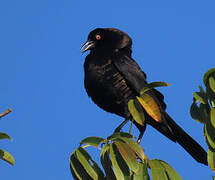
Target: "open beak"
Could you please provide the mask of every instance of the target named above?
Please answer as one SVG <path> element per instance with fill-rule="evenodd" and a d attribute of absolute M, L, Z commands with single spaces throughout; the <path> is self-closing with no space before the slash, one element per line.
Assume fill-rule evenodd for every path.
<path fill-rule="evenodd" d="M 83 53 L 87 51 L 88 50 L 93 49 L 91 48 L 95 47 L 95 43 L 92 41 L 88 41 L 81 47 L 82 53 Z"/>

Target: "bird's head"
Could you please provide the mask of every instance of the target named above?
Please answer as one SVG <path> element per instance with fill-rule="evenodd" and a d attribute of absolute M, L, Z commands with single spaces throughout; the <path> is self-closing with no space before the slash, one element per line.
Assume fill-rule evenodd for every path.
<path fill-rule="evenodd" d="M 88 39 L 86 43 L 81 47 L 82 52 L 87 52 L 85 51 L 89 50 L 97 52 L 101 51 L 100 52 L 104 51 L 108 52 L 112 51 L 116 51 L 120 49 L 127 48 L 131 49 L 132 41 L 130 37 L 125 33 L 117 29 L 111 28 L 98 28 L 90 32 L 89 36 L 88 34 Z"/>

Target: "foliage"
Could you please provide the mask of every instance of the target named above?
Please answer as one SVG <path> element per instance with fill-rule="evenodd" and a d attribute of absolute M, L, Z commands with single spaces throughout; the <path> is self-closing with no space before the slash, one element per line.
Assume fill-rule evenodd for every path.
<path fill-rule="evenodd" d="M 1 150 L 0 148 L 0 158 L 5 161 L 12 165 L 14 165 L 14 163 L 15 161 L 13 156 L 8 152 L 4 150 Z M 7 139 L 12 140 L 8 134 L 1 132 L 0 133 L 0 139 Z M 10 110 L 12 109 L 9 109 L 4 112 L 5 113 L 0 114 L 0 119 L 5 116 L 12 111 Z"/>
<path fill-rule="evenodd" d="M 208 146 L 208 163 L 211 169 L 211 170 L 215 171 L 215 68 L 213 68 L 208 71 L 204 74 L 203 81 L 206 88 L 206 90 L 204 90 L 200 85 L 199 88 L 199 92 L 194 92 L 193 95 L 193 102 L 190 109 L 190 113 L 193 119 L 199 122 L 204 124 L 204 134 L 206 142 Z"/>
<path fill-rule="evenodd" d="M 178 180 L 182 179 L 172 167 L 167 163 L 161 160 L 155 159 L 150 161 L 144 153 L 144 151 L 136 141 L 134 141 L 134 137 L 128 133 L 122 132 L 112 134 L 109 138 L 105 139 L 98 137 L 89 137 L 81 141 L 80 146 L 71 154 L 70 159 L 70 168 L 74 179 L 87 179 L 112 180 L 116 179 L 139 180 L 149 180 L 150 178 L 148 168 L 152 169 L 151 170 L 151 176 L 152 180 L 159 180 L 157 179 L 168 180 L 176 179 Z M 93 146 L 101 150 L 100 157 L 101 164 L 104 170 L 104 173 L 102 170 L 85 149 L 85 148 L 89 146 Z"/>

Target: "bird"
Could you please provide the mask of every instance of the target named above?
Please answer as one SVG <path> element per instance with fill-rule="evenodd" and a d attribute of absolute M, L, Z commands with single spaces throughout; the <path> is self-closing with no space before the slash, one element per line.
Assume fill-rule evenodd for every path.
<path fill-rule="evenodd" d="M 147 83 L 147 77 L 135 60 L 132 57 L 132 40 L 127 33 L 115 28 L 96 28 L 89 33 L 87 41 L 81 48 L 82 52 L 91 51 L 86 57 L 84 63 L 84 86 L 88 95 L 97 106 L 106 111 L 117 115 L 125 119 L 115 131 L 120 131 L 121 129 L 132 117 L 131 113 L 129 112 L 128 105 L 129 100 L 134 99 L 140 94 L 141 89 L 145 87 Z M 135 126 L 137 127 L 140 133 L 138 140 L 140 143 L 147 124 L 149 124 L 169 139 L 180 144 L 197 162 L 207 165 L 207 154 L 203 148 L 178 125 L 175 122 L 166 111 L 166 105 L 164 101 L 164 95 L 155 89 L 151 89 L 147 92 L 161 109 L 162 117 L 161 121 L 158 121 L 147 113 L 147 111 L 143 108 L 146 124 L 142 125 L 134 121 Z"/>

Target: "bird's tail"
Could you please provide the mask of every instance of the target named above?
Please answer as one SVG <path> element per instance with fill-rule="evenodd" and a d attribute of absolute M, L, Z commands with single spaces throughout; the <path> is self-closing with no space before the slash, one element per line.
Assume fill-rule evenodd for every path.
<path fill-rule="evenodd" d="M 207 158 L 207 154 L 205 150 L 191 137 L 180 127 L 176 124 L 172 118 L 166 113 L 165 112 L 164 117 L 168 125 L 168 128 L 166 124 L 160 123 L 155 122 L 154 120 L 149 122 L 150 126 L 151 125 L 159 131 L 164 135 L 170 139 L 175 142 L 178 142 L 194 159 L 198 162 L 203 164 L 208 165 Z"/>

